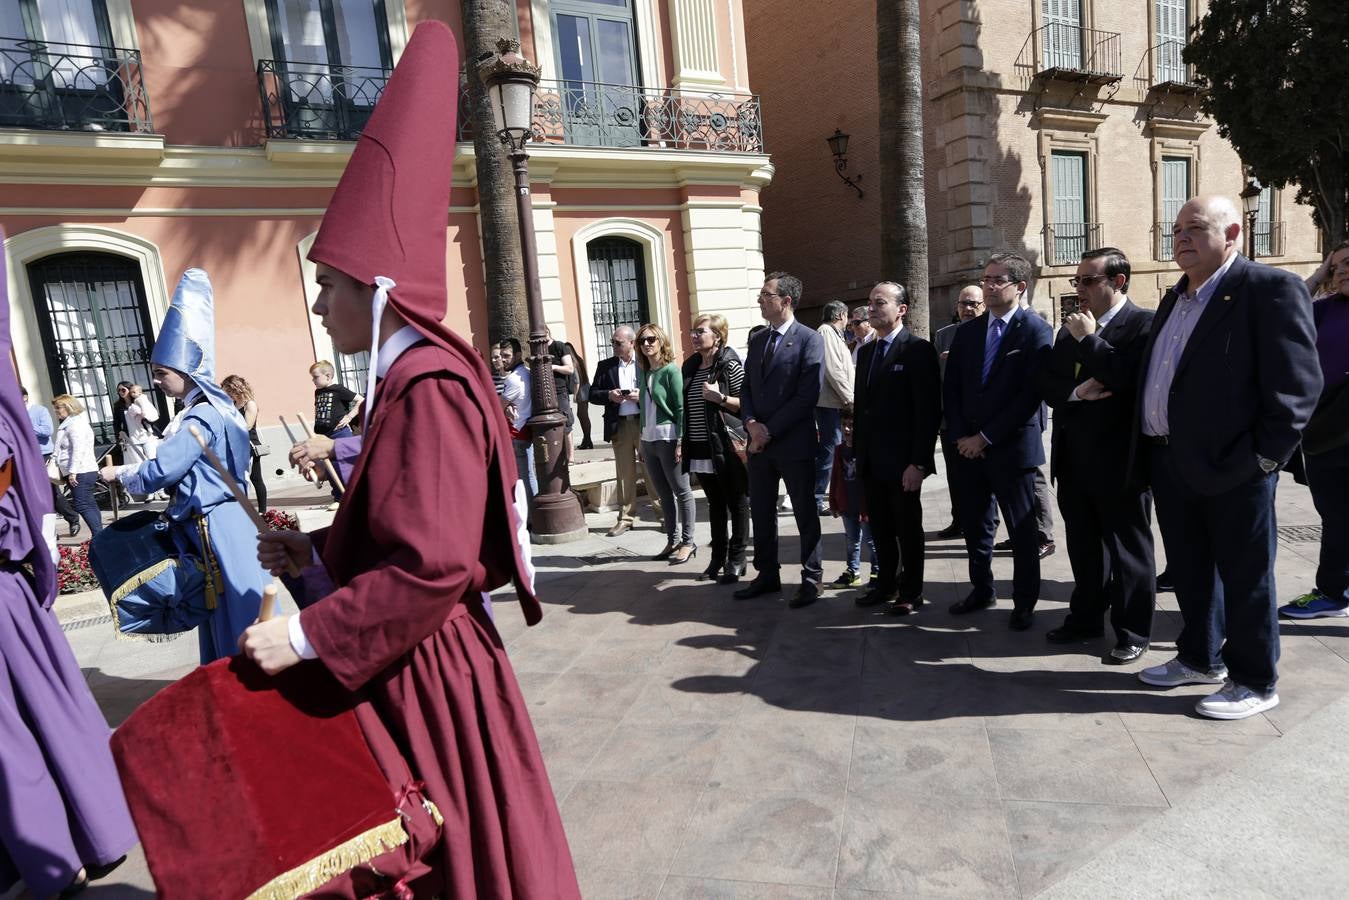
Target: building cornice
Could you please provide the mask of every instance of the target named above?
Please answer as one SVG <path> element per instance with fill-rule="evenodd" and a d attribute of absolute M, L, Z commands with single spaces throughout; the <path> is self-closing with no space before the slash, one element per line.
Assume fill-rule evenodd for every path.
<path fill-rule="evenodd" d="M 233 148 L 165 146 L 162 136 L 37 132 L 0 129 L 0 182 L 26 184 L 191 187 L 244 187 L 334 188 L 354 147 L 353 142 L 286 141 L 270 140 L 262 147 Z M 531 179 L 557 187 L 642 188 L 680 187 L 689 184 L 731 184 L 757 190 L 771 181 L 773 169 L 767 154 L 684 150 L 587 148 L 545 143 L 530 147 Z M 472 143 L 458 143 L 454 163 L 456 184 L 470 186 L 477 184 Z"/>

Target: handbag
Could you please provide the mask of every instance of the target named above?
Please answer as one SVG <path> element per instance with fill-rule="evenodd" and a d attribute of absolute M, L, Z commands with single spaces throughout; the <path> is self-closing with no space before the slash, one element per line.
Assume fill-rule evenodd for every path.
<path fill-rule="evenodd" d="M 268 455 L 271 451 L 269 446 L 259 440 L 250 438 L 250 443 L 253 455 L 259 457 Z"/>
<path fill-rule="evenodd" d="M 1302 448 L 1308 455 L 1317 455 L 1337 449 L 1349 443 L 1349 382 L 1344 382 L 1323 393 L 1302 436 Z"/>
<path fill-rule="evenodd" d="M 59 484 L 63 481 L 59 467 L 54 458 L 49 456 L 46 460 L 45 465 L 47 474 L 51 482 Z"/>
<path fill-rule="evenodd" d="M 747 454 L 748 439 L 747 430 L 742 420 L 734 414 L 722 407 L 718 409 L 730 448 L 742 464 L 747 464 Z M 729 396 L 729 381 L 726 377 L 724 360 L 720 360 L 714 372 L 714 378 L 723 396 Z"/>

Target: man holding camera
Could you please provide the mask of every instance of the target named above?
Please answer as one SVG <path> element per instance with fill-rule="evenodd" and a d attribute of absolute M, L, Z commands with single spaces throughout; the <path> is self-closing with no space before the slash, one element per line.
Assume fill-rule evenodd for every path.
<path fill-rule="evenodd" d="M 614 331 L 611 343 L 614 356 L 599 363 L 590 386 L 589 402 L 604 407 L 604 439 L 612 444 L 616 464 L 618 521 L 607 533 L 612 538 L 631 530 L 635 513 L 640 427 L 638 397 L 638 372 L 634 349 L 635 333 L 631 327 L 624 325 Z"/>

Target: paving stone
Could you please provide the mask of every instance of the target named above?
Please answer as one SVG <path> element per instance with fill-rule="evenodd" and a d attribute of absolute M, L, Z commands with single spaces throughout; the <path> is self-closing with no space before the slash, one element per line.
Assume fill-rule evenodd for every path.
<path fill-rule="evenodd" d="M 923 724 L 891 722 L 864 719 L 858 721 L 854 739 L 849 785 L 851 791 L 862 794 L 899 790 L 917 797 L 937 798 L 952 797 L 999 800 L 998 786 L 987 734 L 982 726 L 973 726 L 933 729 Z"/>
<path fill-rule="evenodd" d="M 805 794 L 771 790 L 772 773 L 765 770 L 766 788 L 751 790 L 723 787 L 710 787 L 699 800 L 697 811 L 689 822 L 686 839 L 671 867 L 670 874 L 824 887 L 833 885 L 839 849 L 839 833 L 842 808 L 842 791 L 832 794 Z"/>
<path fill-rule="evenodd" d="M 1108 845 L 1159 814 L 1159 809 L 1104 804 L 1007 801 L 1004 805 L 1011 848 L 1021 896 L 1032 897 L 1092 858 Z"/>
<path fill-rule="evenodd" d="M 700 785 L 705 783 L 721 755 L 725 740 L 722 724 L 692 721 L 674 722 L 655 722 L 626 719 L 613 728 L 608 739 L 595 755 L 586 771 L 587 778 L 598 780 L 655 782 L 660 781 L 688 782 Z"/>
<path fill-rule="evenodd" d="M 675 855 L 702 790 L 701 786 L 662 782 L 615 782 L 581 781 L 570 791 L 560 809 L 575 865 L 583 869 L 593 867 L 639 872 L 666 873 Z"/>
<path fill-rule="evenodd" d="M 1002 797 L 1007 800 L 1032 800 L 1067 803 L 1094 803 L 1137 806 L 1167 806 L 1166 799 L 1131 737 L 1124 731 L 1085 735 L 1071 732 L 1018 730 L 989 730 L 989 739 Z"/>
<path fill-rule="evenodd" d="M 774 790 L 839 793 L 846 787 L 853 748 L 853 719 L 842 716 L 786 714 L 778 716 L 749 716 L 725 729 L 721 743 L 721 754 L 709 779 L 718 786 L 744 788 L 770 787 Z"/>
<path fill-rule="evenodd" d="M 659 895 L 660 900 L 832 900 L 831 889 L 757 882 L 694 878 L 674 875 L 667 877 Z"/>
<path fill-rule="evenodd" d="M 1277 739 L 1276 734 L 1240 734 L 1214 729 L 1212 733 L 1193 733 L 1137 732 L 1132 735 L 1137 747 L 1170 804 L 1174 806 L 1195 789 L 1244 760 L 1249 755 Z M 1217 722 L 1219 726 L 1229 723 Z"/>
<path fill-rule="evenodd" d="M 1016 892 L 1016 882 L 1002 806 L 996 801 L 944 797 L 937 800 L 918 797 L 899 789 L 886 792 L 849 793 L 845 815 L 837 885 L 841 888 L 895 892 L 899 895 L 964 898 L 1013 896 Z"/>

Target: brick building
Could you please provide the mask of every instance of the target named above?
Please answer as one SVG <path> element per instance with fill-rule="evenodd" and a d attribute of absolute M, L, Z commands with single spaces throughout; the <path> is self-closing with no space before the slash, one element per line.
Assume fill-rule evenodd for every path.
<path fill-rule="evenodd" d="M 1035 306 L 1050 315 L 1085 249 L 1105 244 L 1121 247 L 1134 263 L 1133 298 L 1152 306 L 1178 275 L 1171 257 L 1169 226 L 1185 197 L 1214 191 L 1236 197 L 1245 184 L 1241 161 L 1211 120 L 1201 115 L 1193 74 L 1180 58 L 1188 28 L 1203 14 L 1207 0 L 922 0 L 922 47 L 932 323 L 944 321 L 961 286 L 974 281 L 990 251 L 1015 248 L 1036 263 Z M 893 275 L 880 270 L 878 118 L 874 3 L 850 0 L 827 4 L 796 4 L 788 17 L 777 0 L 745 0 L 750 68 L 772 139 L 775 178 L 763 194 L 765 263 L 801 273 L 811 306 L 833 299 L 861 300 L 873 282 Z M 1307 274 L 1319 263 L 1319 239 L 1309 208 L 1294 204 L 1294 190 L 1264 191 L 1254 235 L 1257 258 Z M 850 135 L 846 174 L 860 177 L 861 197 L 835 175 L 826 139 L 837 127 Z"/>

